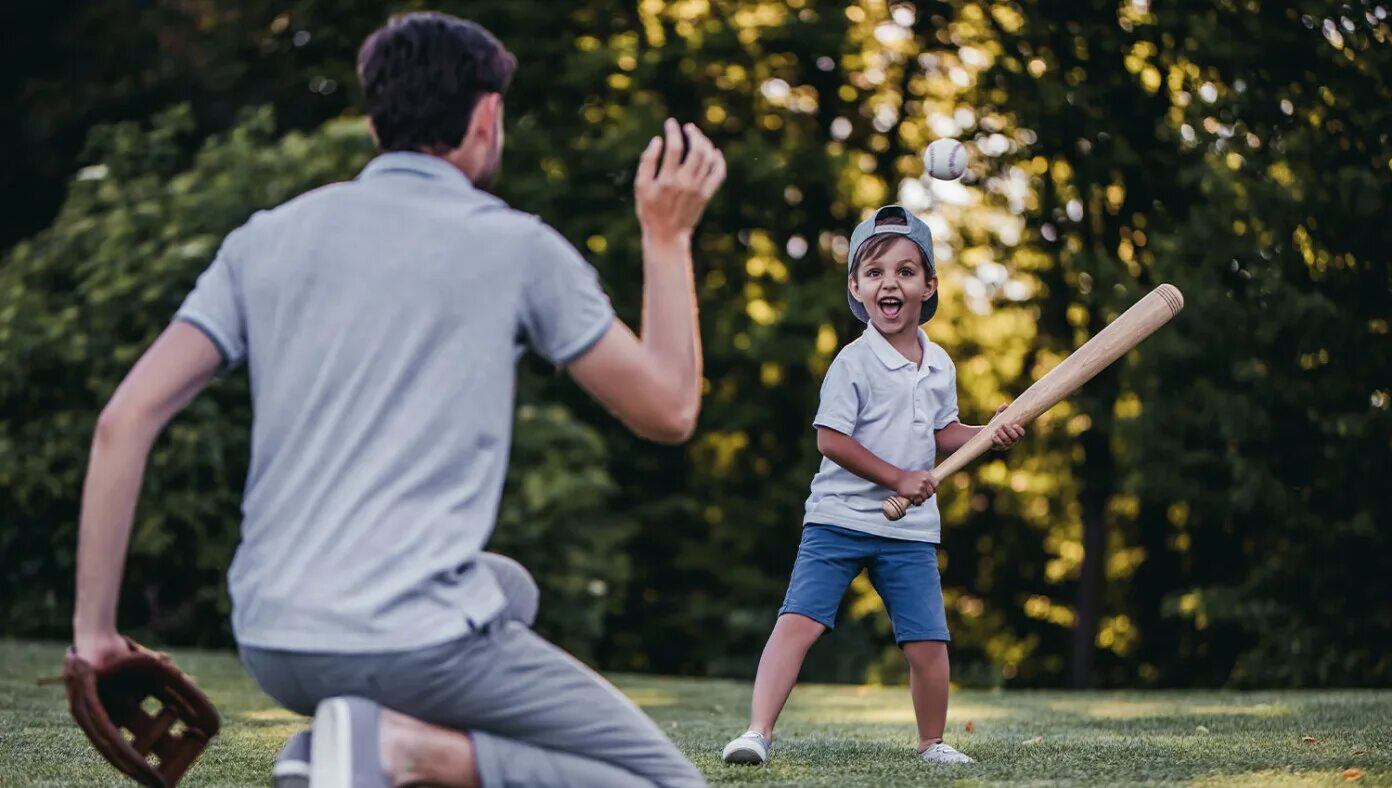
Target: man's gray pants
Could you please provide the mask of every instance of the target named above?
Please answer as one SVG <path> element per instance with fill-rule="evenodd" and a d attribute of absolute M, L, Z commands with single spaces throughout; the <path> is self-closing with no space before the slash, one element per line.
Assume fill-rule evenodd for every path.
<path fill-rule="evenodd" d="M 287 708 L 311 716 L 320 700 L 338 696 L 361 696 L 416 719 L 470 733 L 483 786 L 704 786 L 701 774 L 643 712 L 592 670 L 530 630 L 537 608 L 538 590 L 524 567 L 497 554 L 483 553 L 480 560 L 494 573 L 508 601 L 504 614 L 478 632 L 450 642 L 409 652 L 370 654 L 298 653 L 241 647 L 244 666 L 267 694 Z"/>

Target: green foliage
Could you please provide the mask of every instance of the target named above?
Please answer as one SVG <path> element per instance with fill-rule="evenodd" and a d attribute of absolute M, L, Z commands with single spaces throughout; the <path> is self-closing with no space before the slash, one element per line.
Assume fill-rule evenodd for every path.
<path fill-rule="evenodd" d="M 1067 349 L 1156 283 L 1171 280 L 1186 293 L 1186 311 L 1113 376 L 1101 378 L 1075 400 L 1086 424 L 1068 432 L 1084 454 L 1074 465 L 1087 556 L 1125 564 L 1107 571 L 1109 589 L 1087 588 L 1085 560 L 1078 590 L 1080 627 L 1093 631 L 1110 619 L 1100 669 L 1120 682 L 1136 675 L 1162 683 L 1336 684 L 1392 681 L 1392 616 L 1381 601 L 1392 596 L 1392 582 L 1377 566 L 1390 540 L 1373 526 L 1392 515 L 1382 484 L 1389 470 L 1389 347 L 1386 320 L 1392 306 L 1387 230 L 1375 218 L 1392 204 L 1392 164 L 1389 26 L 1384 17 L 1335 3 L 1213 7 L 1201 13 L 1078 5 L 1063 20 L 1048 3 L 1019 3 L 1012 14 L 993 12 L 994 27 L 953 24 L 963 44 L 990 46 L 996 55 L 969 96 L 977 112 L 1002 116 L 1017 138 L 1031 137 L 991 163 L 992 174 L 1026 173 L 1037 201 L 1014 257 L 1037 266 L 1038 297 L 1021 305 L 1040 319 L 1039 346 Z"/>
<path fill-rule="evenodd" d="M 634 438 L 567 380 L 533 362 L 524 366 L 517 444 L 496 545 L 532 566 L 544 588 L 544 627 L 598 662 L 615 668 L 732 675 L 751 673 L 786 584 L 816 453 L 809 421 L 829 358 L 859 330 L 843 305 L 845 239 L 863 209 L 899 199 L 934 220 L 944 304 L 928 331 L 957 360 L 963 419 L 978 424 L 1157 283 L 1171 280 L 1186 293 L 1186 311 L 1137 351 L 1035 424 L 1015 452 L 983 460 L 943 488 L 943 567 L 957 678 L 979 684 L 1311 685 L 1392 683 L 1392 578 L 1379 564 L 1392 545 L 1384 480 L 1392 466 L 1389 230 L 1392 31 L 1375 9 L 1325 2 L 1168 7 L 1158 3 L 920 0 L 914 3 L 726 0 L 554 3 L 441 2 L 490 26 L 518 56 L 521 69 L 507 98 L 508 148 L 501 195 L 557 226 L 598 268 L 623 319 L 639 323 L 641 255 L 628 189 L 635 156 L 666 114 L 699 120 L 728 156 L 730 177 L 695 243 L 708 386 L 700 429 L 687 448 L 654 447 Z M 15 557 L 0 584 L 0 628 L 59 635 L 66 620 L 75 501 L 93 418 L 117 380 L 167 318 L 225 233 L 254 209 L 356 171 L 371 147 L 352 119 L 276 139 L 267 113 L 256 113 L 204 146 L 204 129 L 226 127 L 238 97 L 266 95 L 293 130 L 339 110 L 354 47 L 385 13 L 375 5 L 308 0 L 287 11 L 254 1 L 200 21 L 215 35 L 176 43 L 219 78 L 195 91 L 192 110 L 99 130 L 58 221 L 0 262 L 0 369 L 16 372 L 0 380 L 0 552 Z M 171 636 L 203 642 L 223 635 L 220 571 L 235 540 L 233 513 L 247 453 L 245 380 L 233 375 L 178 419 L 153 457 L 126 613 Z M 810 678 L 903 680 L 884 611 L 863 579 L 854 584 L 838 628 L 807 665 Z M 962 189 L 925 180 L 919 152 L 937 136 L 960 136 L 974 158 Z M 291 87 L 332 78 L 340 92 L 299 103 Z M 243 69 L 248 41 L 268 55 Z M 299 29 L 314 36 L 302 51 L 288 43 Z M 178 573 L 152 556 L 181 555 Z"/>
<path fill-rule="evenodd" d="M 578 421 L 562 406 L 524 404 L 518 410 L 508 481 L 500 509 L 497 528 L 488 549 L 515 557 L 531 570 L 542 592 L 537 629 L 581 658 L 592 660 L 605 634 L 605 619 L 611 595 L 621 593 L 629 574 L 629 557 L 622 549 L 633 528 L 623 515 L 609 510 L 614 486 L 608 472 L 606 450 L 596 431 Z"/>
<path fill-rule="evenodd" d="M 372 143 L 359 121 L 336 121 L 309 135 L 293 133 L 277 139 L 269 111 L 250 112 L 230 133 L 209 139 L 186 169 L 179 169 L 181 138 L 191 130 L 189 109 L 181 106 L 157 116 L 148 128 L 131 123 L 97 129 L 91 137 L 91 165 L 80 173 L 54 226 L 14 249 L 0 268 L 0 366 L 16 372 L 0 380 L 0 553 L 21 557 L 0 581 L 0 628 L 63 636 L 70 611 L 78 494 L 95 417 L 123 375 L 164 326 L 227 234 L 251 214 L 323 183 L 351 177 L 372 154 Z M 121 619 L 158 638 L 197 643 L 226 642 L 228 604 L 222 578 L 238 540 L 240 497 L 249 452 L 250 400 L 244 371 L 217 382 L 172 423 L 151 454 L 127 571 Z M 607 594 L 622 588 L 627 564 L 614 551 L 628 530 L 622 519 L 603 514 L 611 489 L 604 448 L 596 433 L 557 405 L 520 409 L 508 498 L 499 518 L 504 534 L 494 546 L 527 564 L 538 576 L 545 602 L 538 626 L 580 655 L 589 655 L 602 630 Z"/>

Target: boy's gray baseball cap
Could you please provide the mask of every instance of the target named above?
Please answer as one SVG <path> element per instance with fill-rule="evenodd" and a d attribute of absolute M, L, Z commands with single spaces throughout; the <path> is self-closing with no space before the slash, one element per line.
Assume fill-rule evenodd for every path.
<path fill-rule="evenodd" d="M 858 263 L 857 254 L 866 241 L 877 235 L 894 233 L 908 236 L 922 251 L 927 262 L 927 276 L 935 276 L 935 267 L 932 236 L 929 226 L 901 205 L 888 205 L 878 209 L 873 216 L 859 224 L 850 237 L 848 277 L 855 277 Z M 923 302 L 920 312 L 919 324 L 925 323 L 933 317 L 938 305 L 939 295 L 936 291 L 927 301 Z M 847 296 L 851 311 L 861 322 L 870 323 L 867 309 L 848 291 Z M 906 224 L 876 225 L 881 221 L 897 216 L 904 219 Z"/>

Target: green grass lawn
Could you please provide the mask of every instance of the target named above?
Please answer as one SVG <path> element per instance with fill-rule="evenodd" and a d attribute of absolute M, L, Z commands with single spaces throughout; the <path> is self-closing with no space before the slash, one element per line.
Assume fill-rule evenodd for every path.
<path fill-rule="evenodd" d="M 1222 692 L 1103 692 L 963 691 L 953 694 L 946 739 L 981 762 L 973 766 L 931 767 L 913 760 L 914 724 L 906 689 L 815 685 L 797 690 L 783 719 L 770 768 L 727 767 L 719 763 L 716 751 L 744 724 L 749 687 L 742 682 L 619 675 L 612 679 L 665 729 L 713 782 L 779 785 L 874 786 L 903 784 L 1020 784 L 1392 785 L 1392 691 Z M 69 720 L 61 689 L 36 687 L 33 679 L 57 672 L 62 646 L 0 640 L 0 786 L 88 786 L 121 784 Z M 254 686 L 231 653 L 178 651 L 175 660 L 199 681 L 223 714 L 223 731 L 183 784 L 194 786 L 268 785 L 271 760 L 282 741 L 306 721 L 277 707 Z M 1343 777 L 1350 767 L 1362 773 L 1355 784 Z"/>

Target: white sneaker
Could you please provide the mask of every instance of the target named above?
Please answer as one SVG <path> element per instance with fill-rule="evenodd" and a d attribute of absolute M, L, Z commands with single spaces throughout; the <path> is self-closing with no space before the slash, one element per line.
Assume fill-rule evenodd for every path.
<path fill-rule="evenodd" d="M 380 707 L 373 701 L 358 697 L 337 697 L 323 700 L 318 704 L 313 722 L 310 744 L 309 785 L 313 788 L 390 788 L 391 783 L 381 763 L 379 743 Z"/>
<path fill-rule="evenodd" d="M 939 742 L 919 753 L 919 758 L 925 762 L 930 763 L 956 764 L 975 763 L 974 759 L 958 751 L 944 742 Z"/>
<path fill-rule="evenodd" d="M 308 788 L 310 775 L 311 731 L 305 729 L 291 736 L 277 756 L 272 770 L 273 788 Z"/>
<path fill-rule="evenodd" d="M 764 765 L 768 762 L 770 745 L 763 735 L 750 729 L 740 736 L 730 741 L 724 748 L 722 752 L 722 760 L 728 764 L 755 765 Z"/>

